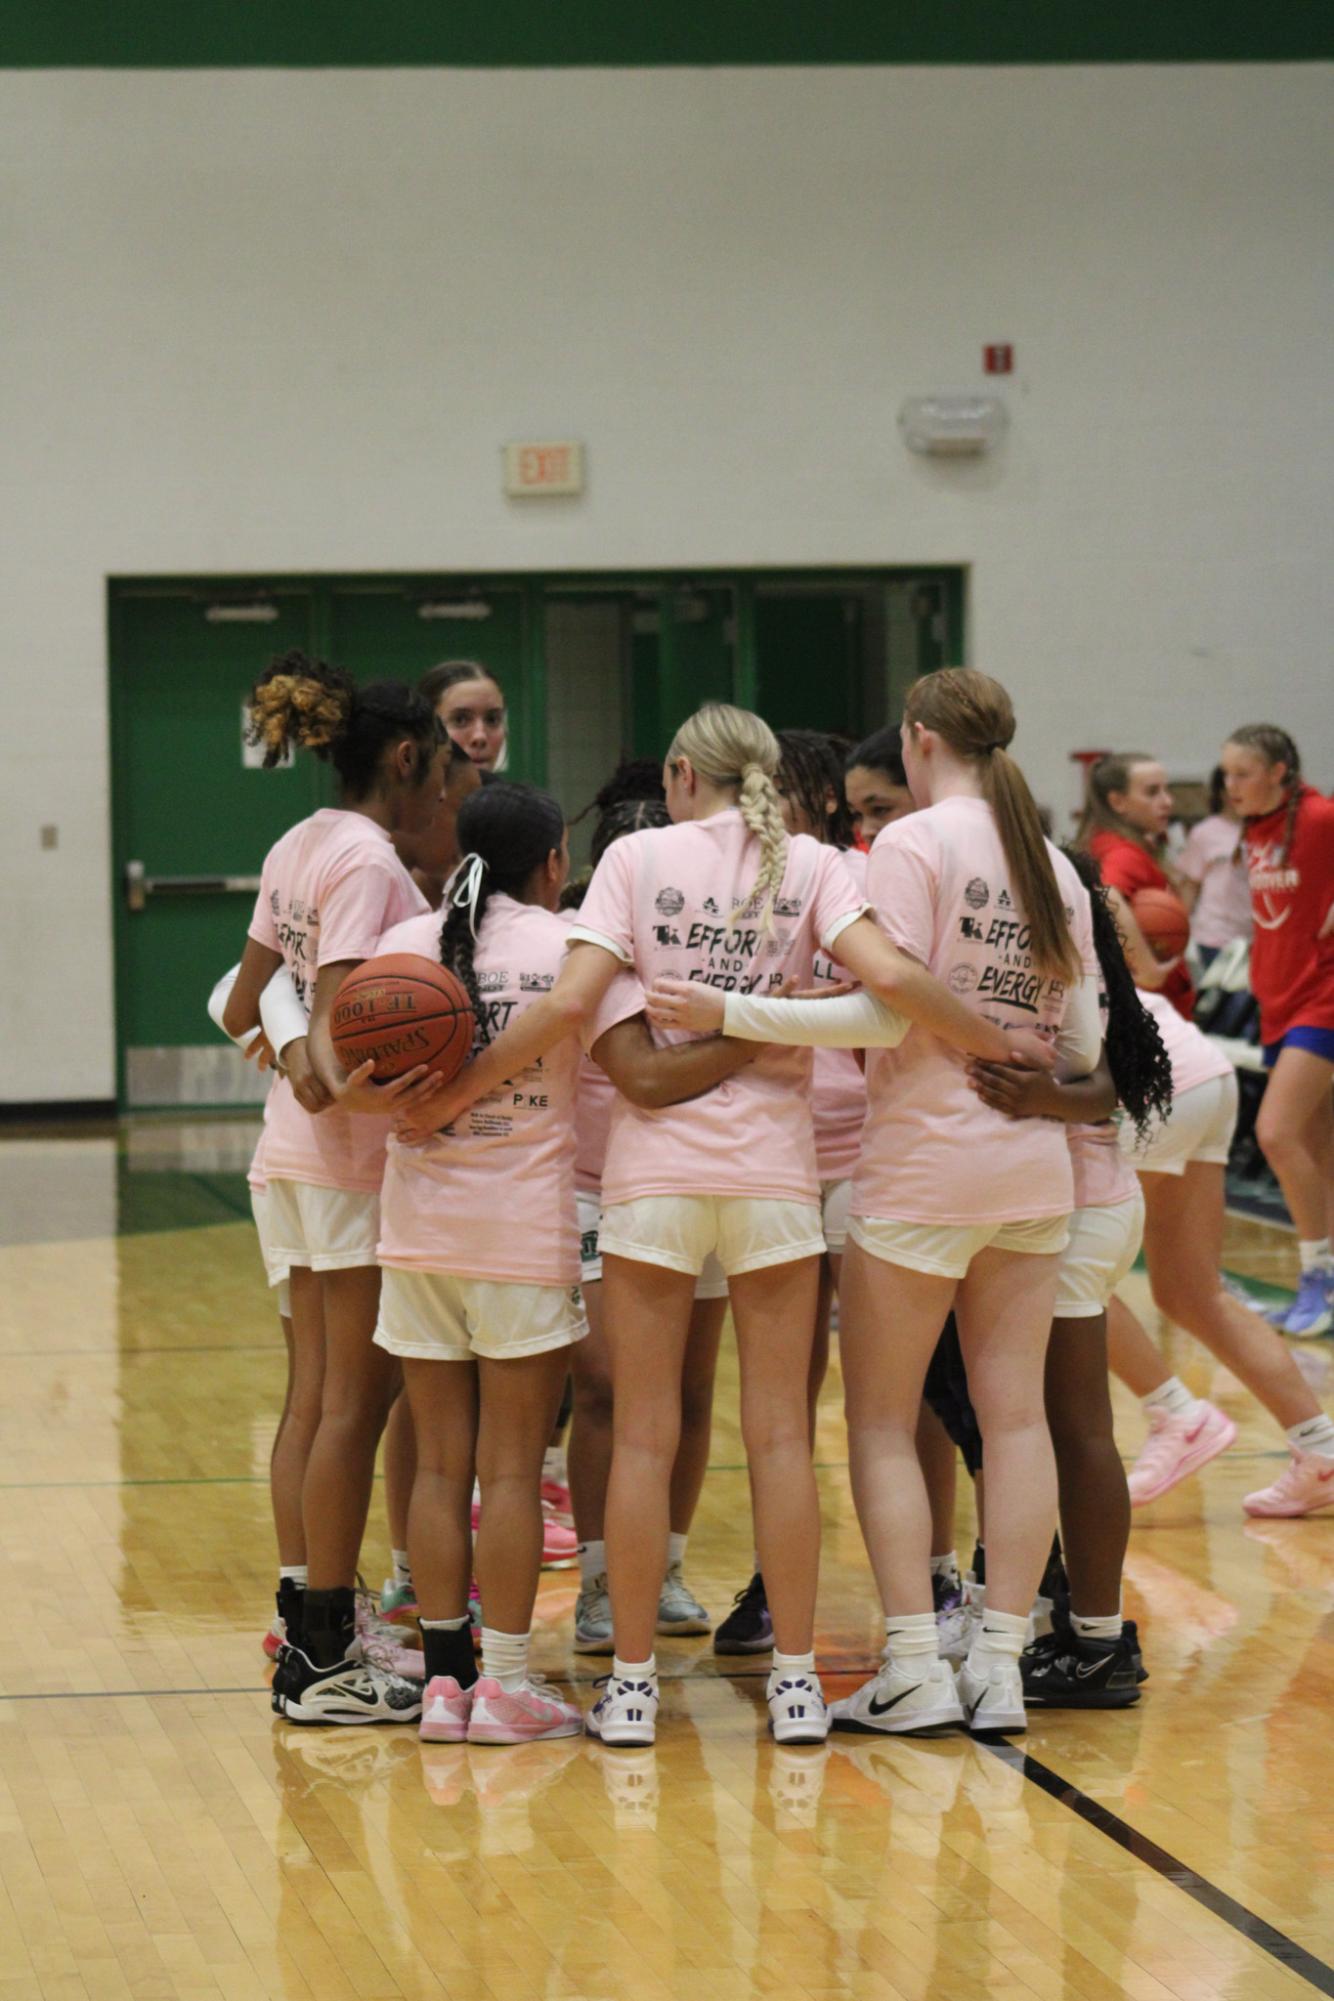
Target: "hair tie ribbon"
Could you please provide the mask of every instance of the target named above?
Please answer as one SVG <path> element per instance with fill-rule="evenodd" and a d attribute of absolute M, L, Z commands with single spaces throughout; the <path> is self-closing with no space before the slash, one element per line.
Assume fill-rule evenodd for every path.
<path fill-rule="evenodd" d="M 464 858 L 455 880 L 456 886 L 451 897 L 452 908 L 467 910 L 471 935 L 475 944 L 477 937 L 477 905 L 488 864 L 479 854 L 473 853 Z"/>

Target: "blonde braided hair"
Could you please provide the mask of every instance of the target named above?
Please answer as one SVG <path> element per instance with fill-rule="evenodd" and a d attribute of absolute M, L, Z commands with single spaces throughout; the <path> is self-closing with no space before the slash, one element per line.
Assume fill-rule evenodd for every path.
<path fill-rule="evenodd" d="M 784 878 L 787 859 L 788 837 L 774 780 L 781 762 L 780 746 L 770 727 L 759 716 L 728 704 L 714 703 L 703 706 L 679 728 L 668 752 L 668 762 L 684 756 L 700 776 L 719 788 L 736 788 L 742 821 L 760 845 L 760 870 L 750 891 L 736 902 L 735 909 L 760 899 L 759 914 L 764 931 L 772 931 L 773 907 Z"/>

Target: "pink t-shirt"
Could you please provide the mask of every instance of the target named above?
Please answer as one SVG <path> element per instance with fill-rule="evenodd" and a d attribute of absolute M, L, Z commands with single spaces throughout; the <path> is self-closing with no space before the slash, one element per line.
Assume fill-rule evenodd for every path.
<path fill-rule="evenodd" d="M 816 1048 L 813 1053 L 812 1110 L 818 1174 L 822 1182 L 847 1179 L 852 1175 L 858 1158 L 867 1102 L 865 1071 L 852 1050 Z M 817 951 L 814 964 L 815 986 L 843 983 L 849 977 L 831 956 Z M 860 892 L 865 892 L 867 855 L 856 849 L 842 851 L 842 859 Z"/>
<path fill-rule="evenodd" d="M 1074 1180 L 1074 1206 L 1076 1210 L 1116 1205 L 1134 1198 L 1138 1192 L 1138 1179 L 1123 1157 L 1115 1117 L 1097 1123 L 1073 1125 L 1066 1128 Z M 1109 1010 L 1105 986 L 1099 990 L 1099 1011 L 1105 1038 Z"/>
<path fill-rule="evenodd" d="M 790 975 L 809 986 L 817 944 L 831 951 L 838 936 L 866 907 L 841 853 L 801 834 L 790 839 L 783 881 L 766 929 L 753 894 L 760 848 L 734 807 L 705 819 L 637 833 L 616 841 L 599 864 L 571 935 L 603 946 L 633 968 L 646 989 L 659 974 L 695 979 L 732 991 L 771 993 Z M 642 1111 L 618 1096 L 613 1108 L 603 1188 L 605 1205 L 663 1194 L 735 1195 L 815 1203 L 818 1187 L 810 1107 L 811 1051 L 769 1047 L 756 1061 L 700 1098 L 658 1111 Z M 689 1040 L 685 1033 L 655 1031 L 665 1041 Z"/>
<path fill-rule="evenodd" d="M 573 1036 L 564 1038 L 529 1068 L 475 1102 L 458 1121 L 418 1149 L 390 1140 L 382 1194 L 379 1260 L 387 1266 L 527 1284 L 575 1285 L 580 1277 L 579 1237 L 575 1208 L 575 1085 L 582 1053 Z M 488 900 L 473 959 L 491 1040 L 553 986 L 564 961 L 568 919 L 497 893 Z M 440 919 L 433 913 L 396 926 L 379 943 L 382 952 L 412 952 L 438 960 Z M 621 1017 L 616 1007 L 641 1011 L 644 997 L 628 983 L 616 983 L 589 1031 L 590 1043 Z"/>
<path fill-rule="evenodd" d="M 1176 864 L 1181 874 L 1201 886 L 1190 920 L 1195 943 L 1218 950 L 1238 937 L 1249 938 L 1252 933 L 1252 912 L 1247 861 L 1242 826 L 1220 814 L 1210 816 L 1198 823 L 1189 834 Z"/>
<path fill-rule="evenodd" d="M 308 1010 L 312 1002 L 318 969 L 326 964 L 371 958 L 385 929 L 429 907 L 396 854 L 390 836 L 362 813 L 324 808 L 289 830 L 267 854 L 249 936 L 280 953 Z M 263 1166 L 268 1177 L 361 1192 L 379 1191 L 390 1119 L 332 1109 L 315 1117 L 301 1109 L 286 1078 L 280 1078 L 269 1095 Z"/>
<path fill-rule="evenodd" d="M 1052 1120 L 1014 1121 L 985 1106 L 968 1084 L 963 1053 L 916 1026 L 897 1049 L 868 1053 L 868 1112 L 851 1201 L 853 1216 L 934 1224 L 968 1224 L 1037 1219 L 1069 1212 L 1073 1205 L 1073 1177 L 1065 1129 Z M 1002 1027 L 1025 1027 L 1054 1038 L 1066 1009 L 1066 983 L 1034 972 L 1028 948 L 1028 926 L 1017 901 L 991 811 L 979 798 L 950 798 L 883 828 L 871 851 L 866 887 L 880 921 L 892 941 L 926 966 L 974 1011 Z M 1047 844 L 1085 977 L 1097 978 L 1089 898 L 1067 858 Z"/>
<path fill-rule="evenodd" d="M 1175 1007 L 1158 992 L 1139 990 L 1139 997 L 1158 1025 L 1171 1064 L 1174 1098 L 1211 1080 L 1232 1074 L 1233 1066 L 1221 1049 L 1197 1027 L 1183 1018 Z"/>

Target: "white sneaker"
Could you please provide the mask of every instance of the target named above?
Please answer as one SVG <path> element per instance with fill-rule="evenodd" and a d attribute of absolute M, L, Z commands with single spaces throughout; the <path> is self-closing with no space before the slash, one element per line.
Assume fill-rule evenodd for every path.
<path fill-rule="evenodd" d="M 580 1590 L 575 1607 L 574 1638 L 574 1651 L 583 1654 L 608 1655 L 614 1653 L 614 1631 L 606 1575 L 600 1574 Z"/>
<path fill-rule="evenodd" d="M 283 1702 L 283 1714 L 289 1722 L 302 1724 L 358 1726 L 369 1724 L 396 1724 L 420 1721 L 423 1705 L 422 1682 L 410 1682 L 378 1668 L 348 1660 L 326 1669 L 316 1669 L 303 1654 L 298 1654 Z"/>
<path fill-rule="evenodd" d="M 830 1716 L 818 1676 L 812 1673 L 772 1670 L 768 1678 L 766 1694 L 772 1734 L 777 1744 L 812 1744 L 825 1742 L 830 1728 Z"/>
<path fill-rule="evenodd" d="M 711 1616 L 685 1584 L 681 1563 L 675 1562 L 668 1565 L 661 1590 L 656 1621 L 656 1633 L 673 1636 L 709 1634 L 712 1628 Z"/>
<path fill-rule="evenodd" d="M 956 1727 L 966 1721 L 949 1664 L 936 1657 L 927 1656 L 909 1666 L 887 1658 L 876 1675 L 848 1697 L 836 1701 L 828 1708 L 832 1728 L 888 1734 L 914 1734 Z"/>
<path fill-rule="evenodd" d="M 958 1668 L 957 1689 L 970 1732 L 978 1736 L 1023 1731 L 1026 1725 L 1022 1678 L 1018 1662 L 1009 1658 L 997 1659 L 986 1656 L 977 1666 L 973 1654 Z"/>
<path fill-rule="evenodd" d="M 657 1676 L 620 1678 L 610 1674 L 601 1684 L 604 1691 L 585 1718 L 587 1732 L 607 1745 L 648 1746 L 655 1742 L 656 1718 L 660 1700 Z"/>

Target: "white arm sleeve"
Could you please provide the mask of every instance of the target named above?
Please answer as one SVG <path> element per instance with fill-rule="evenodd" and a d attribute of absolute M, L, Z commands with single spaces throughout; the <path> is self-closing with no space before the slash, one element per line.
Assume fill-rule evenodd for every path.
<path fill-rule="evenodd" d="M 1099 980 L 1086 974 L 1070 993 L 1062 1023 L 1055 1040 L 1058 1063 L 1058 1075 L 1064 1077 L 1085 1076 L 1096 1067 L 1103 1043 L 1099 1003 Z"/>
<path fill-rule="evenodd" d="M 276 1057 L 280 1060 L 288 1043 L 309 1034 L 309 1021 L 287 966 L 282 964 L 273 975 L 261 994 L 260 1011 L 264 1032 Z"/>
<path fill-rule="evenodd" d="M 729 991 L 725 1003 L 724 1033 L 735 1038 L 795 1046 L 837 1048 L 894 1047 L 904 1039 L 911 1024 L 868 991 L 829 999 L 766 999 Z"/>
<path fill-rule="evenodd" d="M 223 1021 L 224 1010 L 240 971 L 240 962 L 219 979 L 211 992 L 207 1005 L 209 1017 L 220 1031 L 227 1034 Z M 229 1037 L 241 1050 L 247 1050 L 262 1030 L 257 1025 L 239 1037 Z"/>

